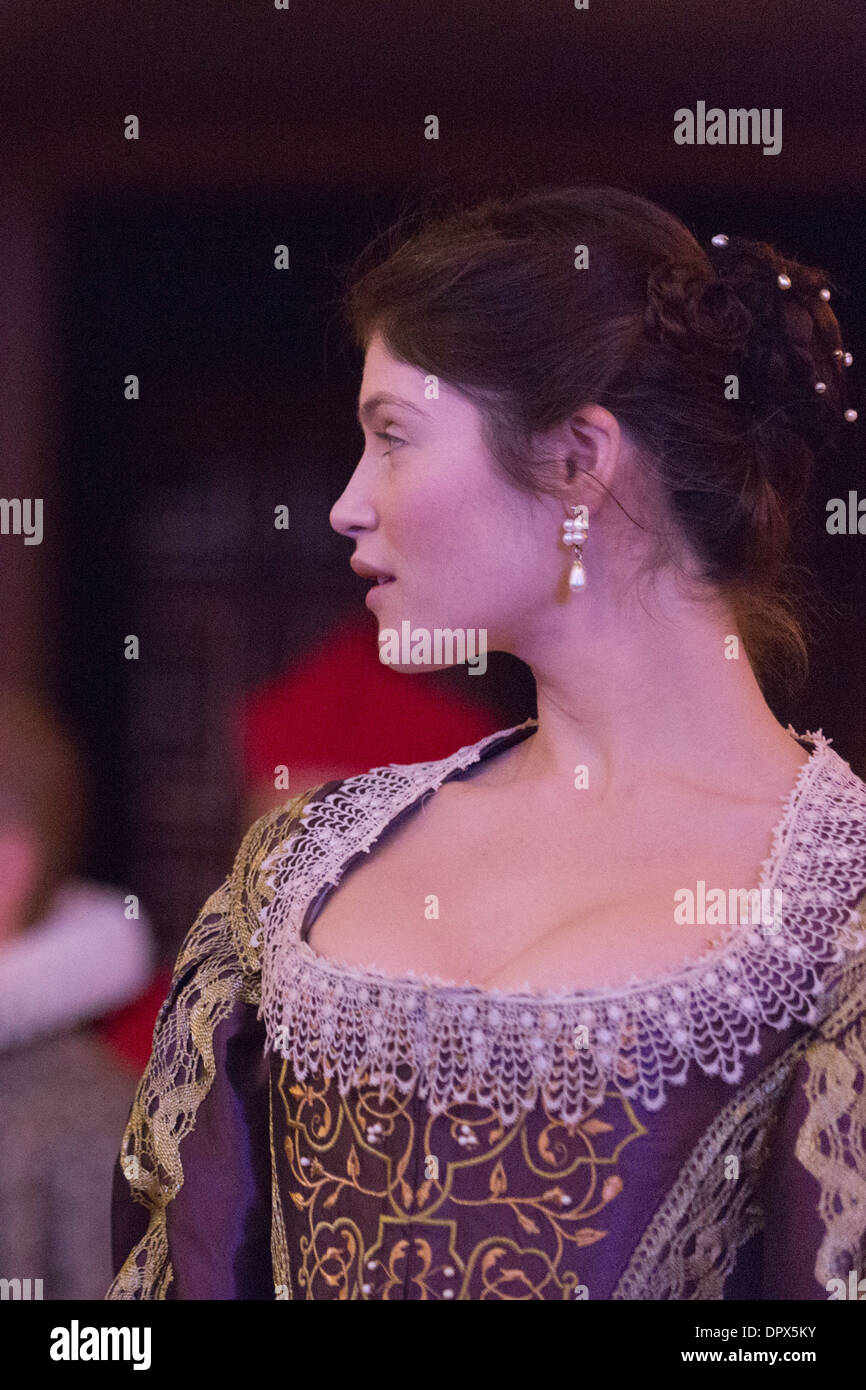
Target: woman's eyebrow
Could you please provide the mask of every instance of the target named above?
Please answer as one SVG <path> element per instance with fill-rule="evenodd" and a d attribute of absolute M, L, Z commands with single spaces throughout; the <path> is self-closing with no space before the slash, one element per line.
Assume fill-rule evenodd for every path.
<path fill-rule="evenodd" d="M 405 408 L 421 416 L 428 416 L 425 412 L 411 402 L 388 392 L 379 392 L 365 401 L 358 409 L 357 417 L 360 424 L 371 419 L 381 405 L 391 405 Z"/>

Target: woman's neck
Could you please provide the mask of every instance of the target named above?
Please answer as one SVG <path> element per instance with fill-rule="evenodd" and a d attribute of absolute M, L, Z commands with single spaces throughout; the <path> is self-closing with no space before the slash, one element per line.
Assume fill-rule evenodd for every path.
<path fill-rule="evenodd" d="M 525 656 L 536 679 L 539 723 L 536 733 L 515 751 L 510 766 L 526 784 L 561 786 L 564 769 L 586 766 L 594 800 L 617 799 L 677 781 L 725 795 L 751 797 L 777 782 L 783 792 L 807 754 L 780 725 L 767 704 L 748 659 L 732 613 L 721 605 L 684 600 L 673 588 L 664 598 L 663 619 L 643 611 L 608 613 L 599 621 L 600 606 L 586 612 L 589 622 Z"/>

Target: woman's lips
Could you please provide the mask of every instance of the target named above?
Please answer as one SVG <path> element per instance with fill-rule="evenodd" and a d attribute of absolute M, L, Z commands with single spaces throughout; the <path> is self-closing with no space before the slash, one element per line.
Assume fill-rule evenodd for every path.
<path fill-rule="evenodd" d="M 380 580 L 373 582 L 365 597 L 365 604 L 369 604 L 372 598 L 378 595 L 382 589 L 391 585 L 396 582 L 394 578 L 384 580 Z"/>

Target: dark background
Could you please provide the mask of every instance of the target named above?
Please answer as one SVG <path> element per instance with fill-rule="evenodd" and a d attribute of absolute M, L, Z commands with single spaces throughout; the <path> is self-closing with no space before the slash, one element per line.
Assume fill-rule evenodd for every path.
<path fill-rule="evenodd" d="M 351 544 L 331 531 L 327 515 L 361 452 L 354 412 L 362 363 L 345 344 L 336 303 L 342 270 L 413 194 L 487 171 L 531 182 L 591 176 L 630 187 L 671 206 L 703 239 L 720 230 L 764 238 L 829 272 L 845 344 L 856 356 L 848 380 L 862 417 L 821 460 L 799 558 L 812 568 L 823 613 L 806 688 L 771 693 L 775 713 L 801 730 L 822 727 L 840 753 L 866 774 L 866 657 L 862 537 L 825 534 L 826 500 L 863 487 L 866 130 L 863 6 L 592 0 L 588 12 L 563 3 L 292 0 L 288 12 L 267 3 L 53 3 L 14 9 L 0 17 L 0 112 L 4 133 L 0 181 L 0 338 L 0 491 L 45 499 L 45 541 L 36 548 L 2 536 L 0 675 L 55 698 L 85 748 L 93 774 L 88 870 L 142 894 L 169 952 L 227 868 L 237 840 L 237 771 L 228 732 L 240 693 L 291 664 L 346 613 L 363 614 L 364 585 L 347 568 Z M 697 104 L 783 108 L 783 151 L 773 158 L 756 147 L 684 147 L 673 144 L 674 110 Z M 424 678 L 496 708 L 502 728 L 534 712 L 531 681 L 521 664 L 497 654 L 483 682 L 461 670 Z M 142 124 L 138 142 L 123 139 L 123 118 L 134 112 Z M 123 377 L 140 376 L 142 400 L 123 400 Z M 291 271 L 273 270 L 275 244 L 290 246 Z M 143 659 L 125 661 L 122 639 L 138 634 Z M 273 507 L 290 507 L 290 531 L 273 529 Z M 440 140 L 424 140 L 425 116 L 439 116 Z"/>

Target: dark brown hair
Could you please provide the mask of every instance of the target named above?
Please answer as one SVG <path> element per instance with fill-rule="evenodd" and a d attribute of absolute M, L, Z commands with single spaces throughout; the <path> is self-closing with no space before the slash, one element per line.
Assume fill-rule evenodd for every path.
<path fill-rule="evenodd" d="M 459 389 L 478 406 L 490 452 L 514 483 L 535 495 L 554 491 L 532 449 L 533 435 L 567 420 L 580 406 L 595 402 L 612 412 L 667 490 L 672 519 L 700 561 L 702 579 L 728 596 L 757 676 L 806 673 L 806 642 L 795 610 L 799 591 L 790 542 L 808 487 L 816 449 L 827 440 L 844 409 L 842 350 L 837 318 L 819 291 L 830 283 L 822 270 L 800 264 L 769 245 L 730 235 L 725 245 L 702 247 L 679 218 L 640 196 L 612 186 L 551 186 L 460 200 L 435 212 L 421 204 L 367 246 L 350 270 L 344 298 L 347 320 L 356 345 L 364 349 L 377 333 L 392 355 Z M 727 400 L 725 378 L 738 379 L 739 398 Z M 587 247 L 588 267 L 576 269 L 576 247 Z"/>

